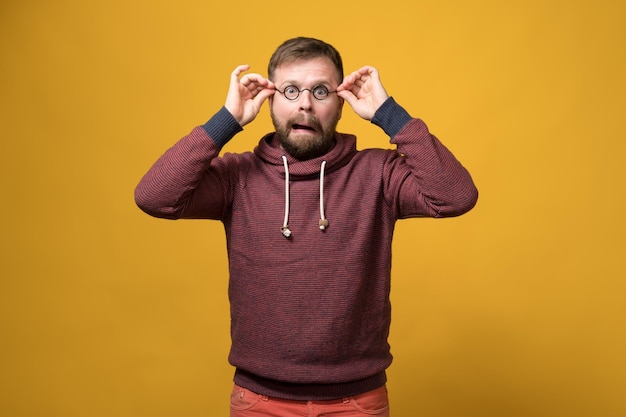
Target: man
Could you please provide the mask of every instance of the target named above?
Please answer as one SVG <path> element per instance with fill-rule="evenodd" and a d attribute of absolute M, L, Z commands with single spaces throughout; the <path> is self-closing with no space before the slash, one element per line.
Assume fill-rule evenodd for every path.
<path fill-rule="evenodd" d="M 478 194 L 469 174 L 420 119 L 413 118 L 387 94 L 374 67 L 366 66 L 344 77 L 341 57 L 334 47 L 319 40 L 300 37 L 283 42 L 270 59 L 267 78 L 248 71 L 248 65 L 238 66 L 232 74 L 225 104 L 205 125 L 195 128 L 164 154 L 142 179 L 135 193 L 138 206 L 150 215 L 169 219 L 200 218 L 220 220 L 224 223 L 229 259 L 232 345 L 228 361 L 236 368 L 230 416 L 289 416 L 335 414 L 343 416 L 388 415 L 385 371 L 392 359 L 387 341 L 390 323 L 390 283 L 392 234 L 396 220 L 411 217 L 445 217 L 461 215 L 474 207 Z M 373 149 L 356 151 L 356 137 L 335 131 L 345 100 L 360 117 L 381 127 L 398 150 Z M 254 119 L 267 99 L 275 131 L 262 138 L 253 152 L 218 155 L 224 145 Z"/>

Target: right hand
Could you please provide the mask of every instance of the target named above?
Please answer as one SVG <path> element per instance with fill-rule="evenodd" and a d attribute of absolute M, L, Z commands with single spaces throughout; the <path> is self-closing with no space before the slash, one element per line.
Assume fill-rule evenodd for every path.
<path fill-rule="evenodd" d="M 247 74 L 240 78 L 241 74 L 249 69 L 249 65 L 240 65 L 231 74 L 230 84 L 225 106 L 242 127 L 255 119 L 264 101 L 269 97 L 275 93 L 275 86 L 271 81 L 258 74 L 253 73 Z"/>

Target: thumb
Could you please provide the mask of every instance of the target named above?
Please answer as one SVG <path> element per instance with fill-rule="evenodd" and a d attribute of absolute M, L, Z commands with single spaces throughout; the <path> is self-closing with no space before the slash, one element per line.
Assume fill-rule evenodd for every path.
<path fill-rule="evenodd" d="M 343 90 L 341 91 L 337 91 L 337 95 L 342 98 L 350 104 L 350 106 L 354 108 L 355 105 L 358 100 L 357 98 L 351 91 L 347 90 Z"/>
<path fill-rule="evenodd" d="M 259 92 L 254 98 L 254 100 L 258 102 L 260 104 L 266 100 L 268 98 L 275 94 L 276 91 L 273 85 L 270 85 Z"/>
<path fill-rule="evenodd" d="M 263 103 L 276 92 L 273 88 L 266 88 L 262 90 L 251 100 L 255 103 L 255 106 L 258 110 L 259 112 Z"/>

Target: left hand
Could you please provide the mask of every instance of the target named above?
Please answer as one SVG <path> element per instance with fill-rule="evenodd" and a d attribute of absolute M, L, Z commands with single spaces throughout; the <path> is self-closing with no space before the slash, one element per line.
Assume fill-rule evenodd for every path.
<path fill-rule="evenodd" d="M 373 67 L 369 66 L 365 66 L 353 72 L 344 78 L 343 82 L 336 89 L 338 96 L 346 100 L 357 114 L 364 119 L 371 120 L 376 111 L 389 97 L 382 84 L 377 70 Z"/>

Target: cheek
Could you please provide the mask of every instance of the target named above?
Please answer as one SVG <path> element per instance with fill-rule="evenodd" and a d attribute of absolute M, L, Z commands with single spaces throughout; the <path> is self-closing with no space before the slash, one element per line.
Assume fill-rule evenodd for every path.
<path fill-rule="evenodd" d="M 323 113 L 319 114 L 320 118 L 328 123 L 333 123 L 337 121 L 341 118 L 341 106 L 337 107 L 333 106 L 326 109 L 324 109 Z"/>
<path fill-rule="evenodd" d="M 284 120 L 288 118 L 292 110 L 290 108 L 288 104 L 278 102 L 274 100 L 274 102 L 270 104 L 270 111 L 274 118 L 280 120 Z"/>

